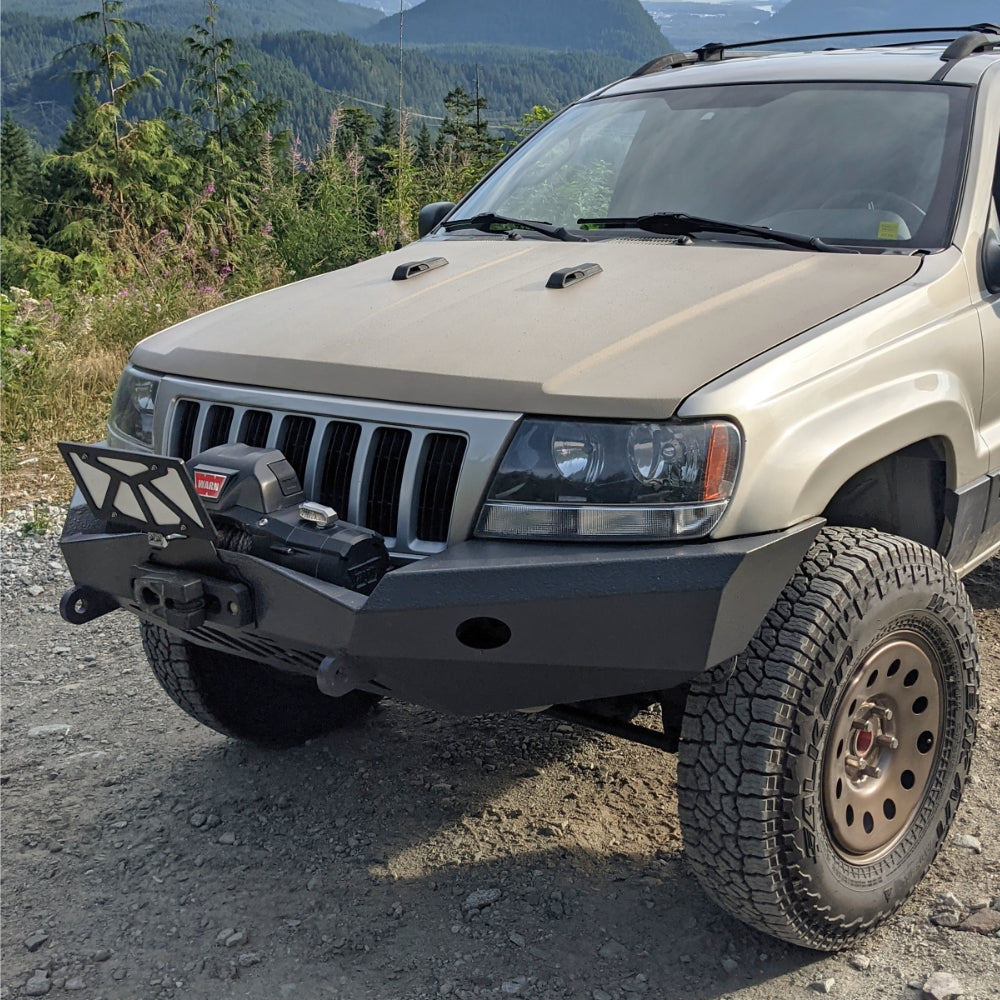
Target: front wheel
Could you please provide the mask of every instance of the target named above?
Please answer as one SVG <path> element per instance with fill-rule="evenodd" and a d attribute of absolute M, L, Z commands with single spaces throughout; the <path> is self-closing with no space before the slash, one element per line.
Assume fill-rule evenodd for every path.
<path fill-rule="evenodd" d="M 197 721 L 223 734 L 267 747 L 288 747 L 300 744 L 354 721 L 370 711 L 378 700 L 378 696 L 355 690 L 341 697 L 330 697 L 320 692 L 314 678 L 285 672 L 245 658 L 200 646 L 167 629 L 142 621 L 141 632 L 144 651 L 159 683 L 175 703 Z"/>
<path fill-rule="evenodd" d="M 978 678 L 976 634 L 970 601 L 953 570 L 938 554 L 907 540 L 867 530 L 824 528 L 743 655 L 733 664 L 720 666 L 693 684 L 686 708 L 678 766 L 680 814 L 688 857 L 704 889 L 734 916 L 785 941 L 822 950 L 836 950 L 882 921 L 900 906 L 930 867 L 954 817 L 968 772 L 976 726 Z"/>

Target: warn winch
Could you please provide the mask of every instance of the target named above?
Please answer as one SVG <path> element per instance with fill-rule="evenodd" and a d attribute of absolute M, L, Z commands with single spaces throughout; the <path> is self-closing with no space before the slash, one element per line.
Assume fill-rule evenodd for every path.
<path fill-rule="evenodd" d="M 210 620 L 242 628 L 253 621 L 250 595 L 232 564 L 207 565 L 207 553 L 191 558 L 199 545 L 250 556 L 360 594 L 369 595 L 390 566 L 383 538 L 373 531 L 343 522 L 332 508 L 306 500 L 296 472 L 281 452 L 234 444 L 211 448 L 185 463 L 175 459 L 118 451 L 99 445 L 64 444 L 60 447 L 93 516 L 111 534 L 146 532 L 148 547 L 147 558 L 134 565 L 128 589 L 135 609 L 176 629 L 191 630 Z M 65 619 L 78 624 L 121 606 L 114 596 L 122 587 L 109 587 L 110 593 L 86 584 L 68 592 L 61 603 Z M 184 560 L 175 559 L 177 547 L 184 548 Z"/>

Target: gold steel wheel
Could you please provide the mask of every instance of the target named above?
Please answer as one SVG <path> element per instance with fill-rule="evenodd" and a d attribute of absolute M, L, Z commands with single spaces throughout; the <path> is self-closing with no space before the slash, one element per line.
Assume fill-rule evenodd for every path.
<path fill-rule="evenodd" d="M 831 727 L 823 768 L 823 800 L 826 825 L 835 849 L 847 861 L 858 865 L 872 863 L 890 852 L 905 834 L 924 797 L 934 771 L 944 722 L 943 679 L 939 657 L 923 637 L 907 630 L 892 632 L 869 653 L 847 687 Z"/>

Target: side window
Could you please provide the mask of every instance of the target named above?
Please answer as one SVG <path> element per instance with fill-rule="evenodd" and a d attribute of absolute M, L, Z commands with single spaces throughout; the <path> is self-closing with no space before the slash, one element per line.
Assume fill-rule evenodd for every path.
<path fill-rule="evenodd" d="M 995 169 L 993 191 L 993 208 L 995 216 L 1000 216 L 1000 142 L 998 142 L 997 160 Z"/>
<path fill-rule="evenodd" d="M 994 173 L 992 202 L 990 208 L 990 218 L 983 246 L 982 269 L 987 288 L 996 297 L 1000 297 L 1000 143 L 998 143 L 997 159 Z"/>

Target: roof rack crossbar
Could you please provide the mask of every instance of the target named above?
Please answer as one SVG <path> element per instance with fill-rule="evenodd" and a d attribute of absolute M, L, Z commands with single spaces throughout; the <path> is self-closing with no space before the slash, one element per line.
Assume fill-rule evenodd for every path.
<path fill-rule="evenodd" d="M 694 50 L 700 61 L 709 61 L 721 58 L 725 50 L 756 47 L 775 44 L 841 38 L 867 37 L 889 35 L 905 35 L 939 33 L 949 33 L 950 39 L 959 34 L 972 33 L 1000 35 L 1000 26 L 989 23 L 972 25 L 901 28 L 878 30 L 828 32 L 824 33 L 793 36 L 733 43 L 709 43 Z"/>

